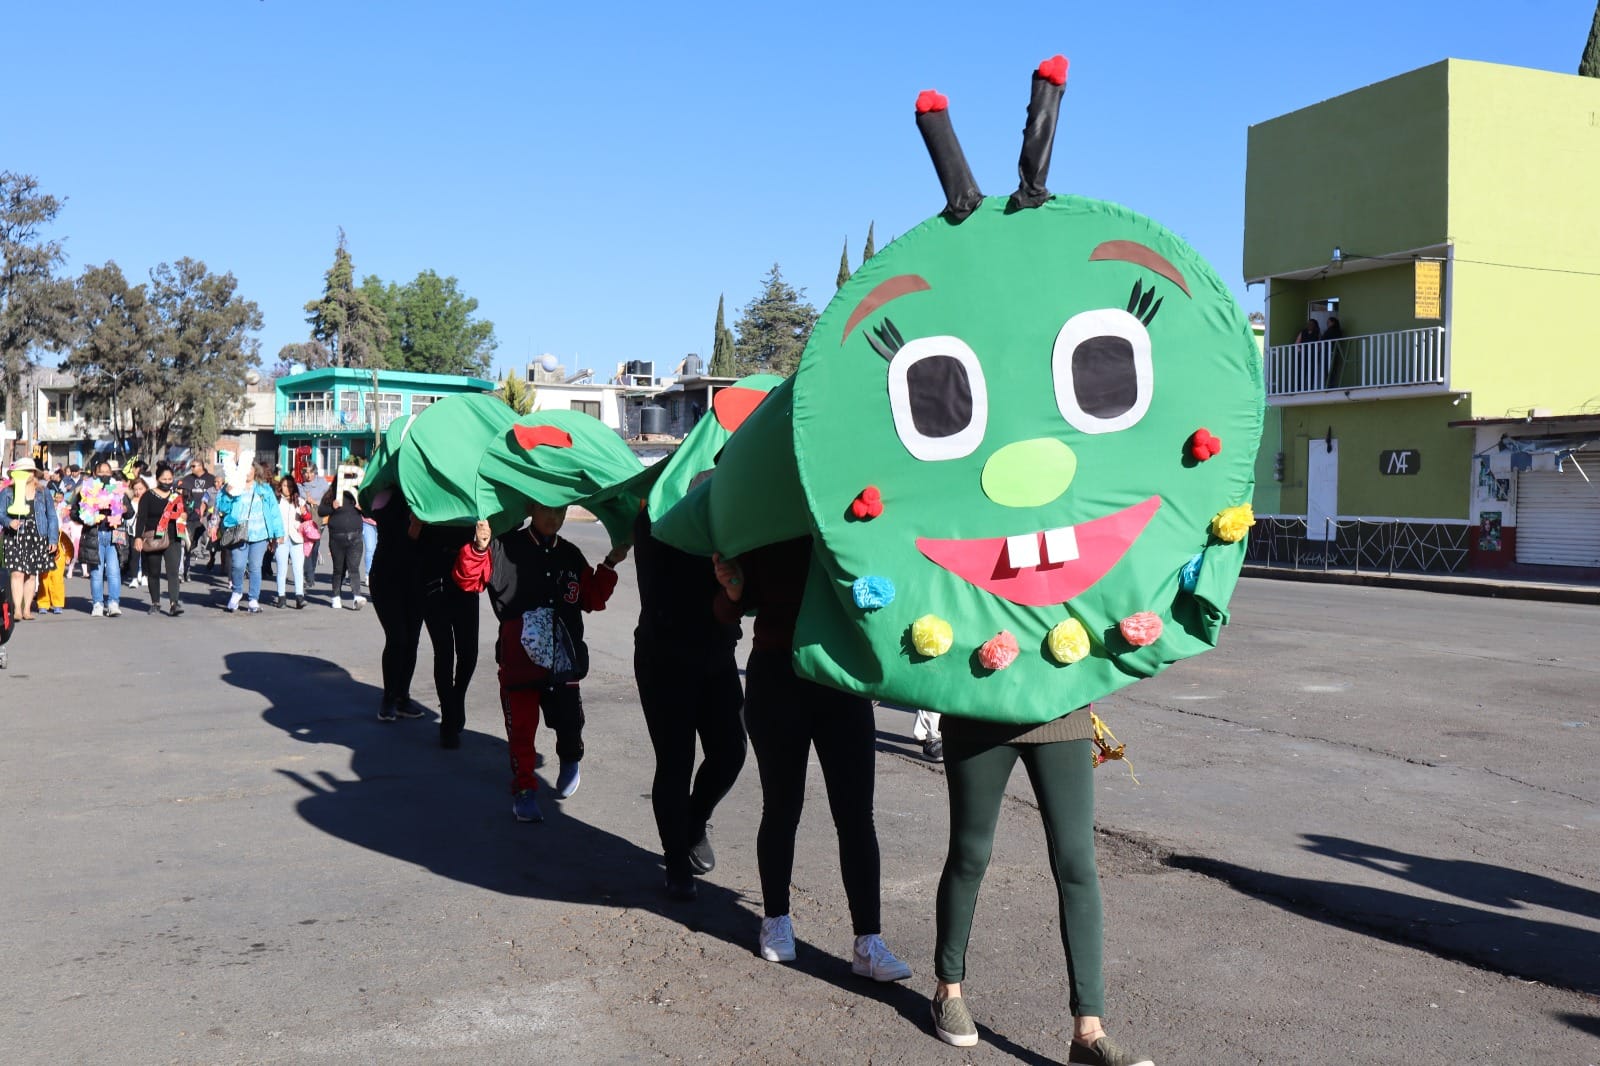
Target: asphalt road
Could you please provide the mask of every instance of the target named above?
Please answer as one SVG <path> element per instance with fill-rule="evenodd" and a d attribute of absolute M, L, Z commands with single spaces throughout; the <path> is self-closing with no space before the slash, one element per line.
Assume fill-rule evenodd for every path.
<path fill-rule="evenodd" d="M 850 931 L 819 774 L 813 773 L 795 873 L 796 965 L 768 965 L 753 953 L 760 911 L 753 839 L 761 803 L 753 761 L 714 821 L 719 864 L 693 905 L 664 900 L 648 796 L 652 759 L 631 679 L 632 567 L 610 609 L 592 620 L 584 787 L 540 826 L 515 824 L 508 811 L 505 748 L 487 647 L 469 700 L 469 732 L 461 752 L 438 751 L 433 720 L 377 723 L 379 629 L 371 611 L 332 613 L 320 586 L 309 609 L 248 617 L 195 606 L 180 619 L 144 615 L 140 593 L 128 594 L 122 619 L 91 619 L 82 608 L 87 581 L 70 582 L 75 613 L 22 624 L 0 683 L 0 914 L 0 1063 L 1046 1063 L 1066 1060 L 1064 970 L 1041 831 L 1025 774 L 1015 776 L 977 918 L 965 990 L 983 1037 L 970 1051 L 939 1045 L 926 1025 L 937 883 L 947 825 L 942 770 L 921 760 L 906 713 L 881 707 L 876 816 L 883 851 L 884 937 L 917 971 L 911 983 L 877 987 L 849 974 Z M 1108 699 L 1099 708 L 1128 748 L 1139 785 L 1116 763 L 1097 770 L 1111 1032 L 1165 1066 L 1177 1064 L 1600 1064 L 1600 622 L 1589 607 L 1245 580 L 1222 648 Z M 596 527 L 570 528 L 592 558 L 604 550 Z M 415 695 L 431 704 L 425 645 Z"/>

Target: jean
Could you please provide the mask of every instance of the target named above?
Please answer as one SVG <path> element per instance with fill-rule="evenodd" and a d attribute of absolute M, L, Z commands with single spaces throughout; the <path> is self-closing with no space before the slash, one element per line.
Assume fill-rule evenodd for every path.
<path fill-rule="evenodd" d="M 374 523 L 364 522 L 362 531 L 364 551 L 361 572 L 363 579 L 370 572 L 377 543 L 377 528 Z M 362 591 L 358 585 L 357 592 Z"/>
<path fill-rule="evenodd" d="M 274 555 L 277 593 L 280 598 L 285 594 L 286 578 L 292 573 L 294 594 L 298 598 L 304 598 L 303 573 L 304 555 L 303 546 L 284 539 L 279 542 Z"/>
<path fill-rule="evenodd" d="M 248 599 L 252 604 L 259 601 L 263 567 L 267 549 L 267 542 L 263 540 L 248 543 L 234 548 L 231 553 L 231 573 L 234 596 L 243 591 L 246 571 L 248 565 L 249 580 Z"/>
<path fill-rule="evenodd" d="M 106 596 L 105 602 L 109 605 L 117 605 L 120 599 L 122 563 L 112 539 L 112 531 L 103 527 L 93 532 L 97 539 L 99 554 L 99 562 L 91 572 L 91 599 L 94 604 L 102 604 L 102 593 Z"/>

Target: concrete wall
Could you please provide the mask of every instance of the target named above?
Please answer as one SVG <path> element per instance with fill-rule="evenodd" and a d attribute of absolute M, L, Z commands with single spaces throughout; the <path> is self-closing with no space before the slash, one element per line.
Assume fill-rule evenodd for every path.
<path fill-rule="evenodd" d="M 1481 417 L 1525 416 L 1530 408 L 1547 408 L 1555 415 L 1600 412 L 1600 331 L 1595 324 L 1600 268 L 1600 201 L 1595 194 L 1600 174 L 1600 80 L 1491 64 L 1452 60 L 1449 64 L 1450 136 L 1449 225 L 1455 248 L 1452 386 L 1472 391 L 1475 411 Z"/>

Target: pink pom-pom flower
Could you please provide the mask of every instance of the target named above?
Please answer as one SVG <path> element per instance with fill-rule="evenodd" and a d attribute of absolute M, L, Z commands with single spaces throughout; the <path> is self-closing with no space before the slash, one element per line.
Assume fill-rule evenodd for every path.
<path fill-rule="evenodd" d="M 1017 640 L 1009 631 L 1003 630 L 980 647 L 978 657 L 983 668 L 993 671 L 1001 670 L 1010 666 L 1017 658 L 1020 652 Z"/>
<path fill-rule="evenodd" d="M 1159 616 L 1152 612 L 1145 611 L 1134 614 L 1119 622 L 1119 631 L 1128 643 L 1137 647 L 1143 647 L 1155 643 L 1163 633 L 1163 624 Z"/>

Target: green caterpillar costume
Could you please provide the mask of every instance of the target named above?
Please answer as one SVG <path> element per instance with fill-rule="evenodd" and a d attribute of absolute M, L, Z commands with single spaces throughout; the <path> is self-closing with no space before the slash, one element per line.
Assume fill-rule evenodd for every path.
<path fill-rule="evenodd" d="M 836 294 L 817 323 L 794 377 L 772 391 L 725 446 L 715 474 L 657 522 L 656 536 L 688 552 L 733 556 L 763 545 L 809 534 L 815 549 L 793 653 L 797 673 L 824 684 L 912 706 L 996 721 L 1032 723 L 1048 721 L 1215 645 L 1244 556 L 1265 396 L 1260 353 L 1246 317 L 1211 268 L 1173 232 L 1123 207 L 1076 196 L 1052 196 L 1044 186 L 1067 68 L 1059 55 L 1034 74 L 1017 193 L 1007 199 L 980 194 L 953 133 L 945 97 L 926 91 L 917 100 L 917 120 L 947 195 L 947 208 L 872 257 Z"/>

